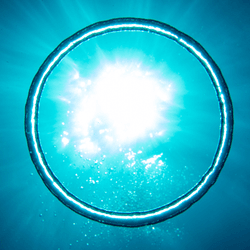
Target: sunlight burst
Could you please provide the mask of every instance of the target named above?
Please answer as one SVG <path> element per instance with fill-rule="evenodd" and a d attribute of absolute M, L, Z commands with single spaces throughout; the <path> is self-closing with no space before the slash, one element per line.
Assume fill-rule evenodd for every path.
<path fill-rule="evenodd" d="M 81 140 L 88 138 L 88 142 L 85 146 L 81 143 L 80 148 L 89 151 L 100 148 L 101 144 L 119 145 L 132 142 L 146 137 L 159 136 L 164 135 L 164 130 L 158 126 L 163 119 L 162 112 L 167 109 L 168 104 L 170 100 L 171 84 L 164 82 L 160 79 L 152 72 L 142 70 L 140 64 L 132 64 L 126 65 L 117 64 L 113 65 L 106 65 L 93 80 L 82 81 L 80 77 L 71 91 L 74 95 L 74 102 L 77 103 L 74 110 L 73 119 L 73 129 L 75 134 L 82 136 Z M 87 145 L 91 145 L 88 149 Z"/>

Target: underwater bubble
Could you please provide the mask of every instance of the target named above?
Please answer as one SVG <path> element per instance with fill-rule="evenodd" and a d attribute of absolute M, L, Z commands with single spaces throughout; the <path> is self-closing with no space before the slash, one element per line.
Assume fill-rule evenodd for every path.
<path fill-rule="evenodd" d="M 128 18 L 124 19 L 120 18 L 98 23 L 80 31 L 60 44 L 56 50 L 50 55 L 39 70 L 32 83 L 26 105 L 25 116 L 25 131 L 31 158 L 45 184 L 53 194 L 68 207 L 78 213 L 86 217 L 103 223 L 127 227 L 137 227 L 156 223 L 173 217 L 186 210 L 203 196 L 215 182 L 226 160 L 231 146 L 233 127 L 233 113 L 232 104 L 227 86 L 221 73 L 219 68 L 205 50 L 195 41 L 191 38 L 170 26 L 156 21 L 150 20 Z M 172 40 L 176 42 L 186 49 L 198 59 L 205 69 L 212 81 L 219 103 L 221 121 L 220 134 L 220 139 L 212 165 L 196 185 L 185 194 L 175 200 L 156 209 L 148 211 L 125 213 L 114 212 L 105 210 L 92 206 L 77 198 L 65 188 L 63 184 L 59 181 L 51 170 L 45 159 L 45 155 L 40 144 L 39 138 L 38 125 L 39 104 L 44 85 L 49 75 L 64 56 L 78 45 L 83 42 L 93 37 L 112 32 L 122 32 L 125 31 L 148 31 Z M 101 150 L 90 138 L 85 138 L 81 146 L 80 150 L 88 148 L 89 152 L 97 152 Z M 152 167 L 158 159 L 158 153 L 156 155 L 142 162 L 149 171 L 153 171 Z M 135 157 L 130 147 L 126 162 L 120 161 L 129 168 L 133 168 L 133 161 Z M 127 139 L 126 129 L 122 127 L 118 131 L 119 142 Z M 128 126 L 131 129 L 129 135 L 135 135 L 140 134 L 140 127 L 132 127 Z M 67 137 L 64 137 L 62 142 L 66 147 L 70 141 Z M 111 120 L 117 115 L 116 109 L 111 114 Z M 149 133 L 148 138 L 154 138 L 155 134 Z M 112 110 L 112 106 L 108 102 L 107 108 Z M 148 145 L 148 150 L 153 149 L 153 145 Z M 93 132 L 93 127 L 89 125 L 90 132 Z M 67 127 L 67 123 L 63 121 L 61 124 Z M 89 80 L 86 85 L 93 85 Z M 150 122 L 149 126 L 154 126 Z M 73 148 L 77 148 L 76 143 Z M 109 173 L 105 171 L 106 176 Z"/>

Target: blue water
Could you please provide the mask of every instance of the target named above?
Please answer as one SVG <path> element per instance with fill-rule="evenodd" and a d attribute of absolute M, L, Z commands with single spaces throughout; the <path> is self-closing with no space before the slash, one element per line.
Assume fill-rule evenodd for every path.
<path fill-rule="evenodd" d="M 248 178 L 249 174 L 247 155 L 249 133 L 247 128 L 249 103 L 248 99 L 249 35 L 249 3 L 242 1 L 233 2 L 227 1 L 163 1 L 90 1 L 36 1 L 2 1 L 0 10 L 1 58 L 1 149 L 0 186 L 1 208 L 0 249 L 172 249 L 250 249 L 249 230 L 249 213 L 250 207 Z M 233 145 L 228 159 L 217 182 L 202 199 L 181 215 L 156 225 L 133 229 L 108 226 L 87 219 L 76 214 L 61 203 L 48 191 L 31 162 L 24 133 L 24 107 L 31 82 L 40 65 L 59 43 L 77 31 L 93 23 L 103 20 L 127 16 L 153 19 L 167 23 L 192 37 L 203 46 L 218 64 L 228 85 L 234 105 L 235 117 L 235 128 Z M 195 184 L 211 163 L 218 139 L 219 117 L 215 94 L 209 79 L 201 66 L 189 53 L 168 40 L 147 33 L 109 34 L 83 44 L 67 56 L 52 74 L 46 85 L 41 101 L 40 124 L 41 141 L 52 169 L 68 189 L 87 202 L 102 208 L 118 211 L 130 211 L 151 209 L 169 202 L 185 192 Z M 170 83 L 173 88 L 168 94 L 168 100 L 158 104 L 164 110 L 159 113 L 156 127 L 146 127 L 144 134 L 131 123 L 125 123 L 129 130 L 119 126 L 116 132 L 107 134 L 107 140 L 112 137 L 120 139 L 110 144 L 101 137 L 110 122 L 104 122 L 105 117 L 113 118 L 118 116 L 117 112 L 97 117 L 103 122 L 93 123 L 88 135 L 74 131 L 85 124 L 80 117 L 88 115 L 85 107 L 91 104 L 84 94 L 76 94 L 76 88 L 90 79 L 98 85 L 98 77 L 108 65 L 112 71 L 126 67 L 127 72 L 140 65 L 140 73 L 149 72 L 151 77 L 159 80 L 161 89 Z M 101 144 L 94 154 L 89 146 L 89 142 Z M 87 96 L 96 91 L 92 88 L 86 89 Z M 106 83 L 113 82 L 108 73 Z M 126 121 L 138 117 L 128 116 Z M 146 117 L 154 118 L 149 111 Z M 114 105 L 109 103 L 108 107 L 112 109 Z M 103 96 L 109 97 L 108 90 Z M 98 101 L 103 99 L 97 94 Z"/>

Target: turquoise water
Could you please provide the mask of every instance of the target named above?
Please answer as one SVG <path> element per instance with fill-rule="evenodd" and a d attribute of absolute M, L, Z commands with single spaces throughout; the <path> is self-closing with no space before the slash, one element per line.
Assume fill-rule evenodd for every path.
<path fill-rule="evenodd" d="M 248 238 L 249 199 L 247 195 L 249 171 L 246 158 L 248 133 L 247 122 L 248 93 L 247 89 L 248 45 L 248 7 L 247 3 L 212 2 L 205 4 L 200 1 L 178 2 L 165 1 L 109 2 L 94 1 L 90 2 L 48 1 L 33 3 L 24 1 L 20 3 L 8 1 L 1 6 L 1 81 L 2 85 L 1 98 L 2 111 L 1 136 L 1 222 L 0 249 L 145 249 L 247 249 L 250 245 Z M 235 130 L 233 146 L 227 162 L 217 182 L 201 200 L 181 215 L 162 223 L 135 229 L 113 227 L 97 223 L 77 215 L 62 204 L 48 191 L 36 171 L 30 159 L 24 134 L 24 108 L 30 84 L 40 65 L 61 41 L 86 26 L 98 21 L 122 16 L 128 16 L 155 19 L 169 24 L 189 35 L 202 44 L 220 67 L 229 87 L 235 108 Z M 171 41 L 148 33 L 128 33 L 110 34 L 84 43 L 67 56 L 53 72 L 48 81 L 42 97 L 39 120 L 39 128 L 42 145 L 52 169 L 64 185 L 72 192 L 85 201 L 102 208 L 118 211 L 142 211 L 160 206 L 175 199 L 193 186 L 210 165 L 218 141 L 219 117 L 215 94 L 209 79 L 201 65 L 186 51 Z M 118 79 L 123 79 L 119 88 L 114 88 Z"/>

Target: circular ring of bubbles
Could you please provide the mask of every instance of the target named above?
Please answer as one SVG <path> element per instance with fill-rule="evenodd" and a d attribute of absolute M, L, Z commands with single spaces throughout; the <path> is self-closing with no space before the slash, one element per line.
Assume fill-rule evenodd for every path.
<path fill-rule="evenodd" d="M 65 205 L 77 213 L 90 219 L 107 224 L 126 227 L 138 227 L 157 223 L 173 217 L 183 212 L 200 199 L 209 189 L 215 182 L 227 158 L 231 146 L 233 130 L 233 108 L 228 88 L 219 68 L 202 46 L 193 39 L 185 34 L 166 24 L 152 20 L 133 18 L 120 18 L 96 23 L 81 30 L 65 40 L 49 55 L 39 69 L 32 82 L 29 92 L 25 109 L 25 131 L 29 150 L 31 158 L 38 172 L 48 189 Z M 85 41 L 95 37 L 113 32 L 123 32 L 126 31 L 141 31 L 148 32 L 162 36 L 172 40 L 176 42 L 186 49 L 198 59 L 203 66 L 210 77 L 216 93 L 219 105 L 220 117 L 220 136 L 218 145 L 211 165 L 196 185 L 184 194 L 171 202 L 155 209 L 141 212 L 130 212 L 126 213 L 109 211 L 95 207 L 81 200 L 68 191 L 56 177 L 48 165 L 39 140 L 38 123 L 39 104 L 42 92 L 46 81 L 50 74 L 59 62 L 72 50 Z"/>

